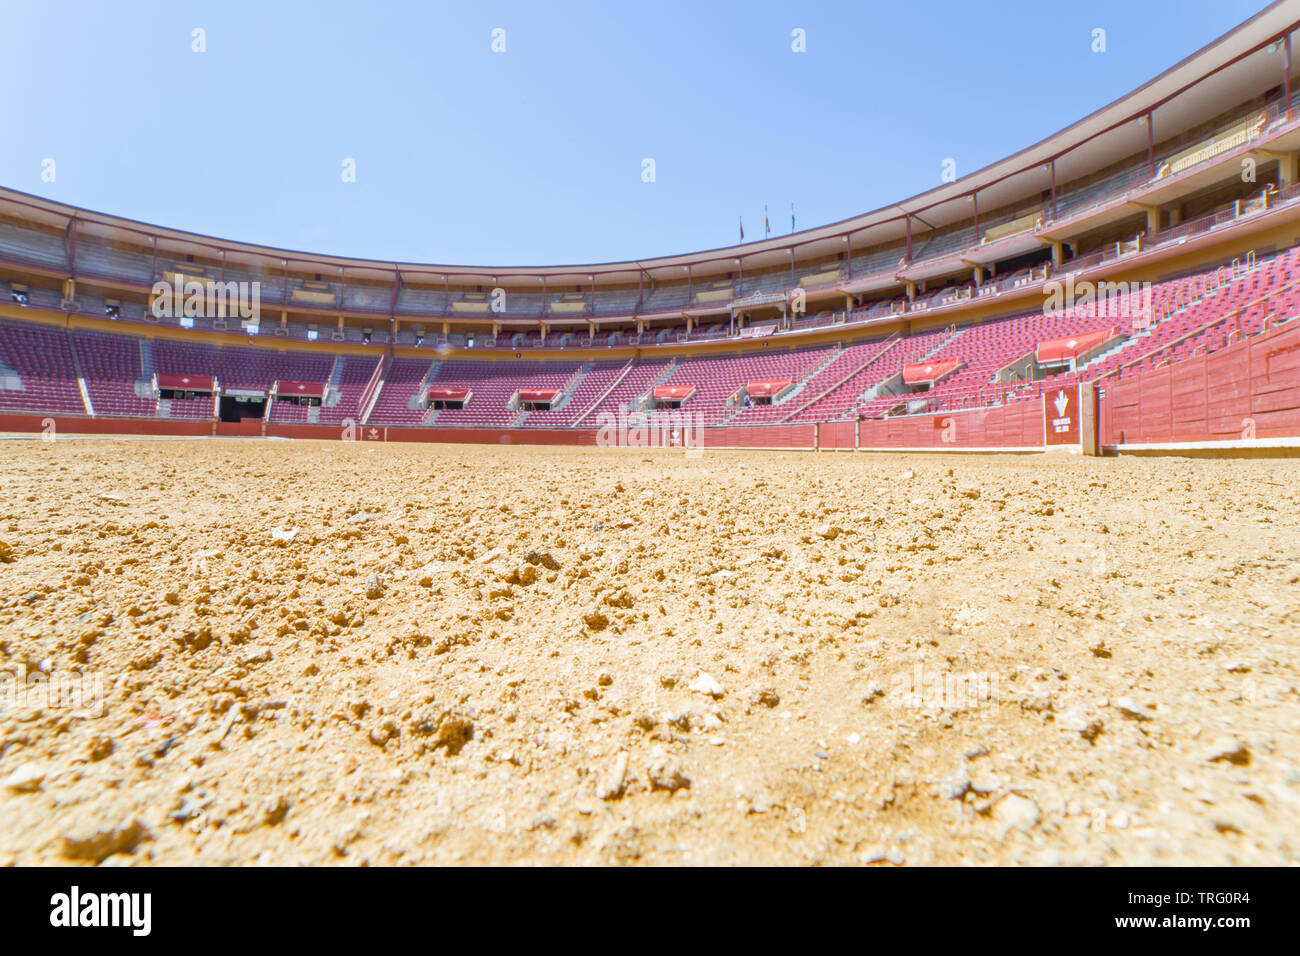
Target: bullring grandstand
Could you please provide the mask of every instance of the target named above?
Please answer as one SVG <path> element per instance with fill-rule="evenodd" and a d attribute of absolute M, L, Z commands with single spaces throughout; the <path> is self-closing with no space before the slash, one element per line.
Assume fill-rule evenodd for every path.
<path fill-rule="evenodd" d="M 647 95 L 661 118 L 664 182 L 632 177 L 640 132 L 614 134 L 678 25 L 625 8 L 502 7 L 511 53 L 496 32 L 456 5 L 203 8 L 210 35 L 160 1 L 156 16 L 85 3 L 105 47 L 129 52 L 83 105 L 65 79 L 32 92 L 59 129 L 25 125 L 20 110 L 5 134 L 31 155 L 57 152 L 66 177 L 44 195 L 0 187 L 0 875 L 12 867 L 567 865 L 1233 866 L 1202 888 L 1224 919 L 1250 921 L 1236 868 L 1300 862 L 1300 93 L 1290 67 L 1300 0 L 1272 4 L 1133 90 L 1134 60 L 1095 69 L 1130 92 L 1061 129 L 1067 110 L 1041 110 L 1005 157 L 961 177 L 927 169 L 872 212 L 749 242 L 724 209 L 726 232 L 673 232 L 674 243 L 638 260 L 587 218 L 536 229 L 578 265 L 455 265 L 358 257 L 439 230 L 504 244 L 528 211 L 454 203 L 518 175 L 557 209 L 610 168 L 621 177 L 598 204 L 636 193 L 662 220 L 741 170 L 682 166 L 674 144 L 723 138 L 695 72 Z M 818 178 L 811 118 L 830 77 L 879 132 L 859 62 L 804 55 L 782 4 L 679 5 L 693 18 L 721 17 L 692 49 L 808 103 L 809 142 L 762 159 L 794 163 L 800 181 Z M 1043 880 L 881 884 L 961 929 L 1045 913 L 1045 939 L 1107 916 L 1193 911 L 1148 873 L 1112 898 Z M 321 899 L 305 878 L 236 893 L 163 877 L 150 886 L 192 943 L 198 900 L 250 900 L 295 932 L 422 918 L 438 905 L 422 885 L 367 904 L 348 892 L 344 917 L 310 918 Z M 1145 77 L 1235 20 L 1148 11 L 1109 17 Z M 255 101 L 285 140 L 227 146 L 153 140 L 137 152 L 140 116 L 160 102 L 211 136 L 222 110 Z M 1034 52 L 1088 49 L 1073 21 L 1033 6 L 1006 13 L 998 41 L 1020 79 Z M 809 25 L 809 36 L 893 45 L 901 26 L 875 8 L 846 4 Z M 64 16 L 32 10 L 63 45 L 20 73 L 73 70 L 90 47 Z M 970 79 L 923 60 L 912 32 L 894 50 L 928 96 Z M 337 177 L 335 147 L 372 138 L 373 193 Z M 102 151 L 96 102 L 131 103 Z M 739 235 L 737 244 L 677 254 L 680 236 Z M 59 872 L 58 895 L 115 884 Z M 607 217 L 640 242 L 660 219 Z M 567 125 L 563 94 L 578 96 L 591 126 Z"/>
<path fill-rule="evenodd" d="M 1276 392 L 1295 367 L 1276 357 L 1291 350 L 1300 298 L 1296 222 L 1300 207 L 1300 128 L 1290 70 L 1291 8 L 1280 3 L 1113 104 L 1002 161 L 937 189 L 825 227 L 729 248 L 631 262 L 521 268 L 382 263 L 272 249 L 150 226 L 6 190 L 0 194 L 0 405 L 12 430 L 31 426 L 30 416 L 54 416 L 63 430 L 326 437 L 347 433 L 396 440 L 584 441 L 616 415 L 633 425 L 660 407 L 679 409 L 718 444 L 761 447 L 872 448 L 933 444 L 1043 446 L 1058 441 L 1044 410 L 1062 394 L 1096 424 L 1094 447 L 1295 438 L 1299 412 Z M 975 410 L 947 431 L 898 421 Z M 1269 365 L 1269 385 L 1245 381 L 1259 362 Z M 1230 401 L 1218 385 L 1238 382 Z"/>

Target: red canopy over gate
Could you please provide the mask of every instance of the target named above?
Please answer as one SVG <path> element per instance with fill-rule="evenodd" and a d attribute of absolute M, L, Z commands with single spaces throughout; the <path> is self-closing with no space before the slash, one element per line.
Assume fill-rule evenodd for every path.
<path fill-rule="evenodd" d="M 1116 335 L 1117 331 L 1115 327 L 1108 328 L 1038 343 L 1036 352 L 1037 360 L 1040 364 L 1051 364 L 1064 362 L 1090 351 Z"/>
<path fill-rule="evenodd" d="M 308 397 L 322 397 L 325 390 L 325 385 L 321 383 L 314 383 L 276 380 L 276 391 L 278 395 L 283 396 L 294 395 Z"/>
<path fill-rule="evenodd" d="M 695 390 L 695 385 L 667 385 L 655 387 L 653 395 L 654 399 L 659 400 L 684 400 L 690 397 Z"/>
<path fill-rule="evenodd" d="M 905 366 L 903 374 L 905 384 L 909 385 L 926 383 L 935 384 L 955 372 L 964 365 L 964 361 L 958 358 L 910 364 Z"/>
<path fill-rule="evenodd" d="M 158 388 L 162 389 L 184 391 L 213 392 L 215 384 L 214 376 L 184 374 L 158 373 L 156 376 Z"/>
<path fill-rule="evenodd" d="M 465 401 L 470 397 L 471 391 L 468 387 L 429 387 L 427 395 L 429 401 Z"/>
<path fill-rule="evenodd" d="M 775 397 L 792 385 L 792 379 L 788 379 L 751 381 L 747 385 L 747 392 L 752 397 Z"/>
<path fill-rule="evenodd" d="M 562 393 L 560 389 L 549 388 L 551 389 L 520 389 L 518 395 L 520 402 L 551 402 Z"/>

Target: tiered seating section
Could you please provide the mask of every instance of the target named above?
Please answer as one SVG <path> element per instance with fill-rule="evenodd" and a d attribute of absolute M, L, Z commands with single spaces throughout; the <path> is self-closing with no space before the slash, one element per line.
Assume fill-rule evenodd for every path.
<path fill-rule="evenodd" d="M 137 383 L 145 380 L 141 356 L 141 339 L 79 330 L 72 333 L 72 341 L 83 372 L 95 415 L 135 417 L 155 415 L 156 402 L 143 387 L 143 395 L 137 393 Z"/>
<path fill-rule="evenodd" d="M 501 427 L 511 425 L 525 414 L 506 406 L 521 388 L 565 388 L 584 363 L 558 362 L 450 360 L 441 364 L 431 385 L 470 388 L 474 394 L 466 408 L 436 411 L 436 425 L 450 427 Z"/>
<path fill-rule="evenodd" d="M 0 409 L 77 414 L 85 414 L 66 331 L 45 326 L 22 323 L 0 322 Z"/>
<path fill-rule="evenodd" d="M 770 348 L 678 359 L 566 361 L 450 359 L 398 356 L 392 359 L 366 424 L 386 426 L 596 428 L 604 414 L 644 410 L 655 386 L 695 386 L 684 407 L 707 424 L 771 424 L 875 417 L 910 410 L 937 410 L 1003 403 L 1077 380 L 1117 381 L 1257 333 L 1300 313 L 1300 250 L 1299 246 L 1264 261 L 1193 275 L 1156 284 L 1148 298 L 1107 299 L 1051 312 L 1041 310 L 976 324 L 793 351 Z M 146 385 L 154 373 L 215 375 L 221 388 L 269 391 L 275 380 L 328 383 L 327 399 L 318 409 L 276 401 L 269 411 L 270 422 L 335 424 L 362 420 L 361 398 L 382 357 L 375 352 L 292 351 L 130 335 L 0 320 L 0 410 L 86 415 L 79 375 L 94 415 L 206 419 L 214 415 L 211 396 L 158 402 Z M 1042 342 L 1113 328 L 1118 338 L 1078 369 L 1037 370 L 1032 380 L 1000 381 Z M 922 394 L 900 386 L 902 368 L 912 362 L 961 359 L 961 369 Z M 469 388 L 473 395 L 464 409 L 427 410 L 420 399 L 428 386 Z M 749 382 L 787 379 L 793 386 L 770 405 L 747 405 L 735 397 Z M 516 392 L 530 388 L 555 388 L 562 393 L 553 410 L 525 412 L 508 406 Z"/>

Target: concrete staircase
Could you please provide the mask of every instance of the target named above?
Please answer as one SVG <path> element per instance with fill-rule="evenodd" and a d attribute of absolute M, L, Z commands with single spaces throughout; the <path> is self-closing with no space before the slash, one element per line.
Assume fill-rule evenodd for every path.
<path fill-rule="evenodd" d="M 407 403 L 407 409 L 412 410 L 420 407 L 422 401 L 432 383 L 435 379 L 443 364 L 441 360 L 434 360 L 422 379 L 419 386 Z"/>
<path fill-rule="evenodd" d="M 153 389 L 153 379 L 155 372 L 155 364 L 151 339 L 141 337 L 138 344 L 141 370 L 141 377 L 135 380 L 133 386 L 136 397 L 144 399 L 152 399 L 154 394 Z"/>

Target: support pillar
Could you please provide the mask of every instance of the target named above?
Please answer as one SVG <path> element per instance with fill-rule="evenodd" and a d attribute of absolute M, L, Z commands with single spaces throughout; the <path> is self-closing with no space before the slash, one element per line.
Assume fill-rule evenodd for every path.
<path fill-rule="evenodd" d="M 1160 208 L 1157 206 L 1143 206 L 1146 216 L 1147 223 L 1146 230 L 1148 237 L 1153 237 L 1159 233 L 1160 229 Z"/>
<path fill-rule="evenodd" d="M 1278 165 L 1278 187 L 1284 187 L 1297 181 L 1300 176 L 1300 153 L 1292 152 L 1283 152 L 1261 151 L 1262 155 L 1277 159 Z"/>

